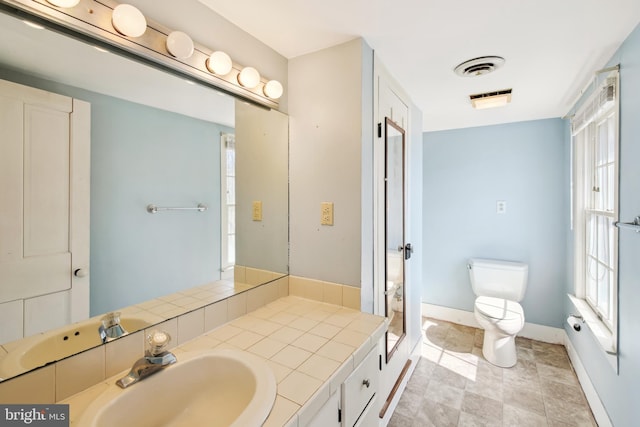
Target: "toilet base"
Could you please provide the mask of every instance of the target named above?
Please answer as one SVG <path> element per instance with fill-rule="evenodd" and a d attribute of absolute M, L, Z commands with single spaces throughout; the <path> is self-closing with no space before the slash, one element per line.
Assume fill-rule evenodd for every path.
<path fill-rule="evenodd" d="M 515 336 L 505 335 L 498 332 L 485 329 L 484 333 L 483 352 L 485 359 L 494 365 L 505 368 L 513 367 L 517 362 L 517 355 L 515 343 Z"/>

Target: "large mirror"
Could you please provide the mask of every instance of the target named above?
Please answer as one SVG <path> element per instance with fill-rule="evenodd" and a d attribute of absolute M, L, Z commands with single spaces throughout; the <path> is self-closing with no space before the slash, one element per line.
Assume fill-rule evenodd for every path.
<path fill-rule="evenodd" d="M 288 274 L 288 119 L 284 114 L 245 103 L 207 87 L 51 31 L 28 26 L 21 20 L 0 11 L 0 79 L 86 101 L 91 105 L 90 263 L 86 272 L 90 285 L 89 317 L 99 318 L 106 313 L 146 304 L 150 300 L 210 284 L 207 294 L 225 298 Z M 50 320 L 34 326 L 23 316 L 24 325 L 12 325 L 11 312 L 16 305 L 3 300 L 0 304 L 0 318 L 5 326 L 20 329 L 25 337 L 62 326 L 61 317 L 54 312 L 56 304 L 42 304 L 36 309 L 51 313 Z M 21 343 L 6 333 L 0 347 L 0 359 Z M 206 210 L 147 211 L 150 203 L 160 207 L 195 207 L 199 204 L 206 206 Z M 151 319 L 160 321 L 178 314 L 179 309 Z M 260 218 L 255 217 L 256 205 L 260 205 Z"/>
<path fill-rule="evenodd" d="M 385 124 L 385 253 L 386 260 L 385 267 L 385 308 L 386 316 L 389 320 L 389 326 L 386 335 L 387 363 L 389 361 L 406 334 L 405 301 L 405 260 L 411 256 L 411 244 L 405 244 L 404 208 L 405 204 L 405 169 L 404 165 L 405 151 L 405 131 L 390 119 L 386 117 Z"/>

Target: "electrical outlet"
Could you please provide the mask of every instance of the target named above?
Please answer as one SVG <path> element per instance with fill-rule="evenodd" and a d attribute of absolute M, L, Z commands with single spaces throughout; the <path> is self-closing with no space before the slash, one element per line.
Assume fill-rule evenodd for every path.
<path fill-rule="evenodd" d="M 252 217 L 253 221 L 262 221 L 262 202 L 260 201 L 253 201 L 252 204 Z"/>
<path fill-rule="evenodd" d="M 507 202 L 503 200 L 498 200 L 496 203 L 496 213 L 499 214 L 506 214 Z"/>
<path fill-rule="evenodd" d="M 333 225 L 333 203 L 331 202 L 322 202 L 321 205 L 321 225 Z"/>

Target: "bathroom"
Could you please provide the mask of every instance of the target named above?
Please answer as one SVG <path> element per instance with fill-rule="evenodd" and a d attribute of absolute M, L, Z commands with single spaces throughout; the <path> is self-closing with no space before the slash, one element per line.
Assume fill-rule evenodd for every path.
<path fill-rule="evenodd" d="M 632 231 L 620 232 L 620 288 L 618 373 L 613 369 L 587 333 L 576 334 L 565 326 L 565 320 L 574 310 L 567 297 L 572 291 L 572 233 L 570 229 L 570 146 L 567 122 L 558 118 L 448 131 L 422 132 L 421 123 L 412 107 L 409 137 L 410 181 L 416 183 L 409 196 L 411 202 L 409 238 L 415 248 L 414 257 L 408 265 L 412 280 L 424 284 L 407 291 L 407 303 L 414 304 L 411 317 L 422 308 L 447 307 L 468 312 L 474 305 L 466 267 L 467 258 L 474 256 L 527 261 L 530 265 L 529 285 L 523 306 L 528 323 L 550 328 L 554 339 L 568 335 L 589 375 L 593 387 L 613 425 L 626 425 L 638 414 L 631 400 L 639 373 L 635 345 L 631 340 L 633 320 L 630 316 L 637 300 L 632 281 L 637 276 L 632 255 L 638 244 Z M 323 112 L 330 94 L 310 90 L 301 97 L 293 97 L 294 90 L 302 91 L 309 80 L 335 82 L 339 73 L 353 73 L 351 78 L 366 81 L 360 70 L 371 66 L 369 56 L 357 54 L 371 50 L 364 41 L 337 47 L 321 55 L 271 65 L 263 73 L 286 81 L 289 74 L 287 107 L 290 117 L 303 117 L 302 111 L 317 121 L 318 134 L 307 133 L 306 137 L 322 144 L 314 147 L 295 145 L 295 138 L 303 138 L 292 129 L 290 153 L 290 240 L 289 273 L 293 276 L 306 277 L 360 289 L 361 308 L 366 312 L 374 309 L 373 289 L 369 289 L 373 259 L 360 257 L 373 243 L 365 230 L 373 227 L 374 219 L 363 213 L 362 204 L 372 202 L 361 194 L 371 195 L 370 183 L 361 177 L 368 172 L 351 166 L 373 154 L 345 150 L 344 142 L 373 137 L 373 120 L 365 117 L 343 125 L 343 116 L 360 117 L 361 102 L 345 102 L 341 111 Z M 638 87 L 639 72 L 633 60 L 640 48 L 636 28 L 610 62 L 621 64 L 622 83 L 621 110 L 621 220 L 626 221 L 639 214 L 633 194 L 637 194 L 633 163 L 636 151 L 632 139 L 623 135 L 634 135 L 639 129 L 632 118 L 638 109 L 637 100 L 624 95 Z M 328 200 L 335 204 L 335 226 L 318 228 L 319 203 Z M 345 66 L 333 76 L 310 71 L 316 59 Z M 359 89 L 346 84 L 332 87 L 333 96 L 348 94 L 371 103 Z M 247 52 L 238 52 L 229 47 L 229 52 L 241 63 L 264 63 Z M 153 18 L 168 25 L 179 19 L 157 10 Z M 101 260 L 92 260 L 92 281 L 98 280 Z M 407 333 L 415 341 L 415 319 L 408 316 Z M 92 224 L 95 228 L 105 217 L 94 211 L 92 194 Z M 505 215 L 496 214 L 496 201 L 506 201 Z M 435 210 L 428 207 L 435 199 L 448 208 Z M 126 270 L 114 283 L 131 281 Z M 147 13 L 153 8 L 140 1 L 134 3 Z M 324 167 L 332 173 L 324 179 L 318 179 Z M 326 157 L 326 152 L 339 152 L 341 156 Z M 107 177 L 109 164 L 105 157 L 104 171 Z M 447 187 L 432 184 L 447 181 Z M 140 203 L 160 203 L 155 200 L 145 200 Z M 360 135 L 365 127 L 370 135 Z M 153 161 L 144 166 L 153 169 Z M 215 250 L 209 256 L 219 258 Z M 151 260 L 140 259 L 146 266 Z"/>

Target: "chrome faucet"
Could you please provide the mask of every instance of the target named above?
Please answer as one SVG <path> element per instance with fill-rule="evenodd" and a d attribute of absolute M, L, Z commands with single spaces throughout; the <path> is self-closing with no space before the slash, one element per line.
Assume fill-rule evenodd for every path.
<path fill-rule="evenodd" d="M 99 327 L 99 331 L 100 337 L 103 343 L 111 341 L 117 338 L 129 334 L 120 324 L 120 312 L 113 312 L 108 314 L 101 318 L 101 324 Z"/>
<path fill-rule="evenodd" d="M 124 388 L 136 383 L 176 362 L 177 358 L 174 354 L 166 350 L 166 348 L 171 339 L 168 333 L 161 331 L 152 331 L 147 337 L 146 341 L 147 345 L 147 349 L 144 356 L 136 361 L 128 374 L 116 382 L 119 387 Z"/>

